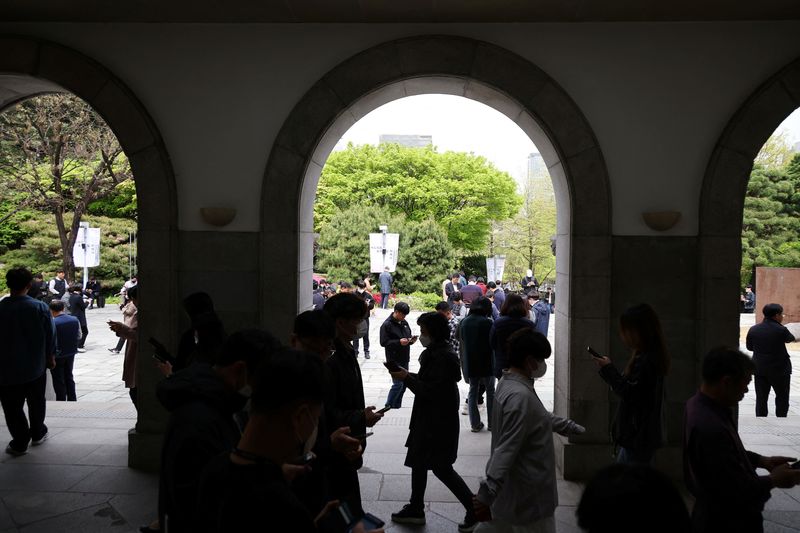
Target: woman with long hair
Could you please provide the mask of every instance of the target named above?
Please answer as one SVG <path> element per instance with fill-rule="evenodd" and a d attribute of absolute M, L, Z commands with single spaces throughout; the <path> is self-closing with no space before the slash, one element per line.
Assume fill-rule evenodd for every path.
<path fill-rule="evenodd" d="M 535 330 L 535 324 L 528 318 L 530 309 L 526 300 L 518 294 L 508 294 L 500 310 L 500 317 L 494 321 L 490 331 L 490 343 L 494 353 L 494 376 L 498 379 L 502 377 L 504 369 L 510 368 L 506 348 L 507 341 L 512 334 L 521 329 Z"/>
<path fill-rule="evenodd" d="M 639 304 L 625 310 L 619 320 L 620 337 L 632 354 L 623 371 L 619 372 L 608 357 L 595 358 L 600 375 L 621 399 L 612 431 L 615 444 L 619 449 L 616 456 L 618 463 L 651 463 L 656 450 L 663 445 L 665 434 L 663 413 L 664 393 L 664 381 L 670 366 L 670 357 L 666 349 L 662 329 L 657 315 L 649 304 Z"/>

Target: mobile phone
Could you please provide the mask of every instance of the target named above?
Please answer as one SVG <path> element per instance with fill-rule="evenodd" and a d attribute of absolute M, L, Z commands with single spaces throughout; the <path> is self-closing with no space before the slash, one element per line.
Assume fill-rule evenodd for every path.
<path fill-rule="evenodd" d="M 376 411 L 376 413 L 383 414 L 389 411 L 391 408 L 390 406 L 386 406 L 386 407 Z"/>
<path fill-rule="evenodd" d="M 172 362 L 172 357 L 164 345 L 162 344 L 154 338 L 150 337 L 148 341 L 154 349 L 154 353 L 153 357 L 162 362 L 163 363 Z"/>
<path fill-rule="evenodd" d="M 416 342 L 418 340 L 418 336 L 417 335 L 413 335 L 411 338 L 411 342 Z"/>
<path fill-rule="evenodd" d="M 590 346 L 587 346 L 586 349 L 591 355 L 591 356 L 595 358 L 602 359 L 603 357 L 602 355 L 595 350 Z"/>
<path fill-rule="evenodd" d="M 360 440 L 364 440 L 374 434 L 374 432 L 368 432 L 366 433 L 361 435 L 353 436 L 351 437 Z"/>
<path fill-rule="evenodd" d="M 401 370 L 401 368 L 396 361 L 389 361 L 383 363 L 386 368 L 391 372 L 397 372 Z"/>
<path fill-rule="evenodd" d="M 339 506 L 333 509 L 322 517 L 317 524 L 319 530 L 326 531 L 351 531 L 356 522 L 354 515 L 351 512 L 347 503 L 342 502 Z"/>
<path fill-rule="evenodd" d="M 153 353 L 152 356 L 152 358 L 160 362 L 161 363 L 167 363 L 168 361 L 163 358 L 158 354 L 157 353 Z"/>

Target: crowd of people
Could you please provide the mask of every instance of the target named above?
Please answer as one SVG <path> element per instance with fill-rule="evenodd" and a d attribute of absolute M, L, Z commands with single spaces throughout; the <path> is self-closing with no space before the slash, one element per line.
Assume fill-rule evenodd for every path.
<path fill-rule="evenodd" d="M 155 394 L 170 416 L 162 447 L 157 516 L 142 532 L 317 531 L 334 533 L 381 531 L 384 523 L 364 508 L 358 474 L 371 433 L 390 409 L 400 409 L 406 389 L 414 394 L 404 463 L 410 470 L 409 502 L 389 518 L 396 523 L 424 525 L 428 472 L 440 479 L 464 507 L 459 532 L 543 533 L 556 531 L 555 510 L 558 504 L 553 434 L 580 435 L 587 431 L 579 422 L 554 415 L 544 407 L 536 391 L 536 382 L 546 375 L 552 350 L 536 308 L 539 294 L 508 293 L 489 282 L 484 293 L 476 278 L 461 286 L 454 276 L 446 299 L 416 319 L 417 335 L 409 323 L 410 305 L 397 301 L 379 329 L 387 373 L 392 385 L 382 409 L 366 404 L 357 348 L 370 349 L 364 327 L 376 302 L 364 280 L 327 297 L 322 307 L 296 316 L 287 346 L 266 330 L 252 329 L 227 333 L 208 293 L 193 293 L 182 301 L 190 326 L 181 336 L 175 354 L 155 339 L 149 339 L 162 378 Z M 752 359 L 734 348 L 717 348 L 704 356 L 699 391 L 687 401 L 683 441 L 685 482 L 696 500 L 691 516 L 673 484 L 651 467 L 665 440 L 664 401 L 671 360 L 659 319 L 653 307 L 643 303 L 625 310 L 618 321 L 621 340 L 632 353 L 623 370 L 618 370 L 609 357 L 594 352 L 598 373 L 620 400 L 612 431 L 617 463 L 588 484 L 577 511 L 579 525 L 589 532 L 630 531 L 761 532 L 762 510 L 772 488 L 800 485 L 800 472 L 791 465 L 795 458 L 761 456 L 744 450 L 731 415 L 755 373 L 757 388 L 780 388 L 776 361 L 787 358 L 785 343 L 795 340 L 781 323 L 782 309 L 776 303 L 763 307 L 764 321 L 751 330 L 748 340 L 756 355 Z M 11 269 L 5 276 L 11 295 L 0 302 L 0 400 L 12 439 L 5 452 L 20 456 L 46 440 L 44 370 L 60 368 L 60 397 L 74 400 L 74 383 L 68 377 L 82 327 L 78 317 L 65 315 L 61 298 L 46 304 L 27 295 L 35 280 L 26 269 Z M 458 384 L 463 379 L 470 384 L 466 405 L 472 431 L 491 430 L 489 457 L 480 486 L 471 488 L 455 469 L 460 435 Z M 127 321 L 110 323 L 110 328 L 128 342 L 123 377 L 136 405 L 136 356 L 138 340 L 138 285 L 127 288 Z M 418 341 L 423 347 L 417 372 L 410 371 L 410 350 Z M 608 508 L 621 504 L 633 507 L 622 521 Z M 779 416 L 786 416 L 783 393 L 775 400 Z M 486 424 L 480 419 L 479 403 L 486 404 Z"/>

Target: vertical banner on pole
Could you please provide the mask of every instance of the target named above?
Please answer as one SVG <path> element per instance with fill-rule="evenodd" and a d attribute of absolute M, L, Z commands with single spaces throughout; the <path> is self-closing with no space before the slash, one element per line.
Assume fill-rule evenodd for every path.
<path fill-rule="evenodd" d="M 383 272 L 385 267 L 388 266 L 390 272 L 395 272 L 396 268 L 399 248 L 399 234 L 395 233 L 369 233 L 370 259 L 370 269 L 372 273 L 378 273 Z"/>
<path fill-rule="evenodd" d="M 486 258 L 487 276 L 487 281 L 491 281 L 502 280 L 503 278 L 506 256 L 504 255 L 494 255 Z"/>

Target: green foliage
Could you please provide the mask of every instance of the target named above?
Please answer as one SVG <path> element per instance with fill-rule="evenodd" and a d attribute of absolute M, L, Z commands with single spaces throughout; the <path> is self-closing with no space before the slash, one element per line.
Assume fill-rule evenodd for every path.
<path fill-rule="evenodd" d="M 455 270 L 463 271 L 467 277 L 474 275 L 477 277 L 486 275 L 486 256 L 482 254 L 476 255 L 465 255 L 458 259 L 457 263 L 457 267 Z"/>
<path fill-rule="evenodd" d="M 29 218 L 19 223 L 21 230 L 30 235 L 22 246 L 0 255 L 0 265 L 5 269 L 17 266 L 25 266 L 33 272 L 43 273 L 46 280 L 52 278 L 56 270 L 61 267 L 60 251 L 61 246 L 57 230 L 52 222 L 52 214 L 32 211 Z M 104 217 L 85 216 L 84 220 L 90 223 L 91 227 L 101 227 L 101 266 L 90 268 L 89 273 L 97 278 L 110 291 L 118 291 L 128 276 L 128 234 L 136 231 L 136 221 Z M 68 276 L 70 280 L 82 281 L 82 268 L 76 276 Z"/>
<path fill-rule="evenodd" d="M 400 233 L 400 246 L 397 271 L 393 276 L 396 289 L 403 292 L 426 291 L 435 291 L 453 265 L 452 254 L 444 232 L 433 220 L 407 221 L 400 215 L 385 215 L 383 209 L 376 207 L 353 206 L 335 213 L 320 234 L 317 244 L 317 261 L 315 270 L 325 273 L 328 279 L 333 281 L 361 279 L 370 270 L 369 253 L 369 233 L 378 232 L 378 225 L 387 224 L 390 232 Z"/>
<path fill-rule="evenodd" d="M 412 311 L 421 311 L 425 312 L 430 311 L 434 311 L 436 304 L 441 301 L 441 295 L 434 293 L 427 293 L 418 291 L 408 294 L 398 294 L 392 303 L 392 307 L 397 302 L 401 301 L 407 303 L 410 307 Z"/>
<path fill-rule="evenodd" d="M 421 222 L 432 217 L 445 229 L 449 242 L 457 249 L 479 251 L 485 247 L 493 220 L 504 220 L 516 213 L 522 200 L 516 193 L 516 184 L 508 174 L 497 169 L 483 157 L 457 152 L 438 153 L 434 148 L 411 148 L 393 144 L 355 146 L 350 144 L 347 149 L 331 154 L 322 172 L 318 188 L 314 214 L 316 231 L 322 233 L 337 211 L 356 205 L 376 205 L 389 214 L 402 215 L 409 221 Z"/>
<path fill-rule="evenodd" d="M 751 282 L 754 266 L 765 266 L 800 267 L 800 189 L 800 155 L 796 155 L 784 169 L 763 167 L 757 164 L 752 171 L 745 199 L 742 233 L 743 258 L 741 271 L 743 284 Z"/>
<path fill-rule="evenodd" d="M 137 198 L 134 180 L 127 180 L 117 185 L 109 196 L 96 200 L 88 205 L 87 212 L 92 215 L 103 216 L 114 218 L 122 218 L 137 219 Z"/>

